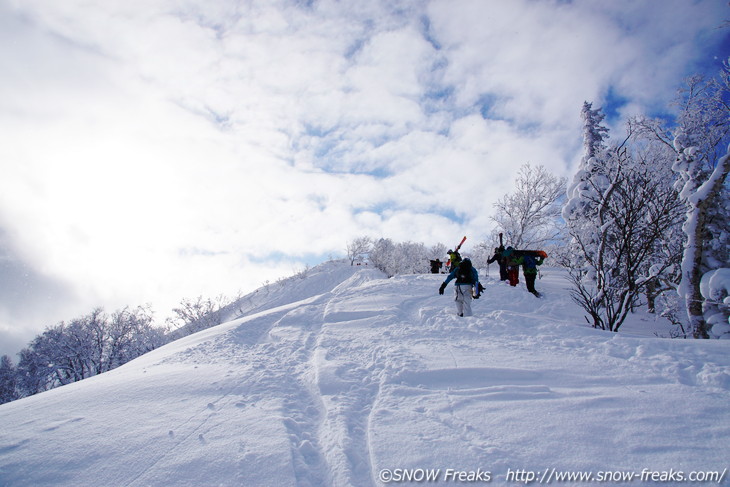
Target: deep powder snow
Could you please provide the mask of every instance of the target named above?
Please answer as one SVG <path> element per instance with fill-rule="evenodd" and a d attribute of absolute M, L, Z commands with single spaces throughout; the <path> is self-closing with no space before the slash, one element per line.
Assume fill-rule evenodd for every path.
<path fill-rule="evenodd" d="M 440 484 L 523 484 L 563 473 L 613 474 L 612 484 L 649 485 L 650 473 L 669 475 L 697 473 L 721 472 L 730 466 L 730 340 L 672 340 L 652 336 L 653 316 L 637 313 L 619 334 L 591 329 L 569 297 L 563 271 L 547 268 L 536 285 L 543 299 L 482 275 L 487 291 L 474 305 L 475 317 L 455 317 L 452 284 L 443 297 L 436 293 L 444 275 L 407 275 L 387 279 L 376 270 L 331 261 L 308 271 L 307 276 L 263 288 L 240 302 L 234 320 L 167 345 L 109 373 L 0 406 L 0 486 L 370 486 L 388 483 L 411 484 L 427 475 Z M 614 482 L 618 474 L 637 476 L 630 482 Z M 586 479 L 563 485 L 589 484 Z"/>

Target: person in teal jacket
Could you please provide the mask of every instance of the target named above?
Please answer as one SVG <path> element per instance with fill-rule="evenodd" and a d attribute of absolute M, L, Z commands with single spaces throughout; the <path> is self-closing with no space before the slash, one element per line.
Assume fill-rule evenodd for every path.
<path fill-rule="evenodd" d="M 439 294 L 443 295 L 447 285 L 451 280 L 456 279 L 455 288 L 455 299 L 458 316 L 473 316 L 471 305 L 472 298 L 479 299 L 481 287 L 479 283 L 478 271 L 473 266 L 470 259 L 466 258 L 460 262 L 459 266 L 453 269 L 439 288 Z"/>

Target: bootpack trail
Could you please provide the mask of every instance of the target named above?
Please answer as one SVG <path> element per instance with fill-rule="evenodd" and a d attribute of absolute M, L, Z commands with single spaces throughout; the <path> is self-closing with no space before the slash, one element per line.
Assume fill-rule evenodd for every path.
<path fill-rule="evenodd" d="M 509 483 L 513 472 L 581 471 L 590 473 L 659 471 L 716 472 L 728 467 L 727 450 L 730 445 L 730 341 L 672 340 L 653 336 L 654 317 L 638 312 L 619 334 L 588 328 L 579 309 L 571 302 L 562 270 L 546 268 L 538 285 L 545 298 L 538 301 L 521 286 L 515 288 L 479 273 L 486 290 L 473 305 L 474 317 L 456 317 L 451 294 L 437 295 L 444 275 L 420 274 L 387 278 L 377 270 L 331 261 L 308 271 L 307 276 L 264 288 L 240 301 L 229 322 L 172 343 L 108 373 L 0 406 L 0 486 L 102 485 L 109 486 L 375 486 L 428 474 L 437 480 L 448 481 L 447 472 L 465 472 L 464 479 Z M 727 474 L 718 483 L 728 485 Z"/>

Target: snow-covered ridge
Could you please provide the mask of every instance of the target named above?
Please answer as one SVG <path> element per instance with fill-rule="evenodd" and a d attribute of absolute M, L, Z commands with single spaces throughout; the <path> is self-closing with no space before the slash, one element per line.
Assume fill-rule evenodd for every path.
<path fill-rule="evenodd" d="M 723 471 L 730 442 L 730 346 L 727 341 L 672 340 L 594 330 L 586 326 L 580 310 L 569 299 L 560 270 L 546 269 L 536 287 L 545 294 L 543 300 L 482 275 L 487 292 L 474 305 L 475 317 L 455 317 L 450 285 L 445 296 L 436 293 L 444 275 L 407 275 L 386 279 L 379 271 L 330 262 L 250 300 L 232 321 L 171 343 L 106 374 L 0 406 L 0 486 L 89 485 L 374 486 L 407 469 L 433 469 L 443 482 L 446 469 L 489 472 L 493 484 L 503 484 L 514 470 L 613 471 Z"/>

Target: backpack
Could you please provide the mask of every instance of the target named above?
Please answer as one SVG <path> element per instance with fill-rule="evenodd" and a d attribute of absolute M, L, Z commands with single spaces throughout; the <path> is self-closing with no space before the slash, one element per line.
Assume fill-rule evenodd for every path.
<path fill-rule="evenodd" d="M 474 284 L 473 280 L 472 269 L 472 264 L 469 258 L 462 260 L 458 267 L 456 275 L 457 283 L 462 284 Z"/>

